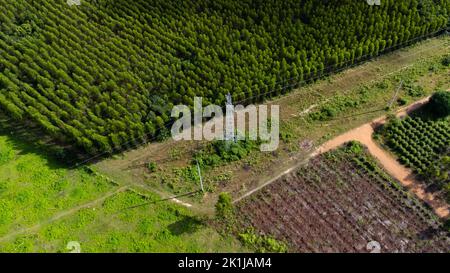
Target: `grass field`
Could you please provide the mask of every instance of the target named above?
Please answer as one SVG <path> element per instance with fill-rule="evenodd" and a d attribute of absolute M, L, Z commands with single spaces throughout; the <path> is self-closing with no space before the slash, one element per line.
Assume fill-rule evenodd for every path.
<path fill-rule="evenodd" d="M 12 231 L 23 228 L 48 218 L 57 213 L 97 198 L 109 191 L 114 190 L 117 186 L 102 178 L 94 176 L 82 170 L 71 171 L 58 164 L 55 160 L 44 157 L 30 145 L 14 141 L 12 137 L 0 135 L 0 237 Z"/>
<path fill-rule="evenodd" d="M 117 191 L 119 187 L 106 178 L 77 169 L 69 170 L 61 166 L 54 160 L 46 156 L 33 146 L 16 140 L 13 136 L 2 134 L 0 140 L 0 252 L 69 252 L 66 246 L 69 241 L 78 241 L 83 252 L 209 252 L 245 250 L 234 238 L 221 236 L 212 228 L 207 226 L 205 220 L 186 209 L 169 201 L 152 204 L 132 209 L 123 209 L 136 205 L 158 200 L 158 196 L 152 194 L 145 197 L 131 190 Z"/>

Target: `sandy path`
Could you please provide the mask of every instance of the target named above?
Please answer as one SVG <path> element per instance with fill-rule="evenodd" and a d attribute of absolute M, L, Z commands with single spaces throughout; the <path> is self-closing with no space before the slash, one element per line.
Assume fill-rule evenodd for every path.
<path fill-rule="evenodd" d="M 349 141 L 355 140 L 360 142 L 367 146 L 369 151 L 381 164 L 388 174 L 389 174 L 399 181 L 420 199 L 430 205 L 438 216 L 442 218 L 447 218 L 450 213 L 450 208 L 448 204 L 438 198 L 432 193 L 427 191 L 425 186 L 417 180 L 411 169 L 409 169 L 400 164 L 394 157 L 378 145 L 372 138 L 374 132 L 374 128 L 378 127 L 386 122 L 386 117 L 384 116 L 345 133 L 323 144 L 314 152 L 313 156 L 317 155 L 336 148 Z M 428 101 L 430 97 L 428 97 L 400 110 L 397 114 L 397 116 L 405 116 L 409 112 L 418 108 Z"/>

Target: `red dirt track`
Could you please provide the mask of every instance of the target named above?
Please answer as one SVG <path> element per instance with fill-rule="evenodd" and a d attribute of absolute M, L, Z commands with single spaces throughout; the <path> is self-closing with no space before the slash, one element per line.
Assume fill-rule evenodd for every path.
<path fill-rule="evenodd" d="M 343 134 L 335 138 L 319 147 L 315 154 L 319 154 L 336 148 L 349 141 L 355 140 L 360 142 L 367 146 L 369 151 L 382 165 L 385 170 L 392 176 L 399 181 L 419 198 L 431 206 L 436 214 L 442 218 L 447 218 L 450 214 L 450 206 L 443 200 L 436 197 L 434 193 L 427 191 L 425 184 L 417 180 L 412 170 L 407 168 L 401 164 L 389 153 L 382 148 L 374 141 L 372 137 L 375 128 L 385 123 L 386 121 L 386 117 L 382 117 L 364 125 Z M 409 112 L 413 111 L 419 108 L 429 100 L 429 96 L 409 106 L 398 112 L 397 116 L 404 116 Z"/>

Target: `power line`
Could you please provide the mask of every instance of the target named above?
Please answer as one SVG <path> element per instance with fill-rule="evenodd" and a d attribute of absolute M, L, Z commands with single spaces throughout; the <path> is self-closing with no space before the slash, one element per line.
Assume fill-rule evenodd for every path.
<path fill-rule="evenodd" d="M 403 85 L 403 80 L 401 80 L 400 83 L 397 88 L 392 99 L 388 105 L 388 109 L 390 109 L 395 100 L 396 99 L 399 92 Z"/>
<path fill-rule="evenodd" d="M 181 197 L 190 196 L 194 195 L 200 192 L 202 192 L 202 190 L 196 190 L 198 191 L 194 191 L 178 195 L 170 197 L 152 201 L 146 202 L 140 204 L 127 207 L 121 209 L 116 212 L 122 212 L 128 210 L 137 208 L 157 203 L 171 200 L 176 199 Z"/>
<path fill-rule="evenodd" d="M 164 129 L 172 123 L 172 121 L 164 123 L 164 127 L 157 128 L 152 138 L 146 138 L 150 133 L 146 134 L 140 138 L 145 140 L 141 141 L 137 141 L 137 138 L 136 138 L 124 143 L 122 146 L 127 146 L 132 143 L 132 145 L 125 149 L 121 148 L 115 150 L 124 152 L 129 150 L 132 148 L 138 147 L 143 144 L 151 142 L 155 140 L 159 137 L 157 133 Z M 75 163 L 75 164 L 67 169 L 71 170 L 86 166 L 94 160 L 111 152 L 105 151 L 79 162 Z M 304 80 L 297 83 L 289 84 L 277 89 L 258 95 L 259 96 L 272 93 L 279 90 L 287 87 L 291 87 L 296 85 L 299 83 L 303 83 L 309 80 Z M 424 37 L 430 37 L 430 35 L 433 35 L 442 31 L 442 30 L 426 35 L 412 39 L 404 43 L 400 44 L 400 45 L 408 43 L 413 40 L 420 39 Z M 162 200 L 169 200 L 175 198 L 193 194 L 200 191 L 196 191 L 185 194 L 168 198 Z M 340 68 L 334 71 L 334 73 L 338 72 L 351 67 L 358 65 L 360 63 L 356 63 L 349 66 Z M 318 79 L 324 77 L 328 75 L 320 75 L 312 79 Z M 60 179 L 66 179 L 69 177 L 74 175 L 74 172 L 69 176 L 65 176 Z M 256 98 L 258 96 L 254 96 L 245 100 Z M 399 45 L 395 46 L 390 48 L 398 47 Z M 186 151 L 184 154 L 192 151 Z M 349 60 L 344 63 L 347 63 L 351 60 Z M 369 61 L 369 59 L 364 61 Z M 387 50 L 385 49 L 383 52 Z"/>
<path fill-rule="evenodd" d="M 358 61 L 349 66 L 345 66 L 329 72 L 324 74 L 320 74 L 327 69 L 335 66 L 336 65 L 331 65 L 319 71 L 317 76 L 302 80 L 282 86 L 276 89 L 250 97 L 248 97 L 242 100 L 235 102 L 237 104 L 245 102 L 253 99 L 259 97 L 263 97 L 283 89 L 294 87 L 300 85 L 309 81 L 314 81 L 328 76 L 332 73 L 337 73 L 344 70 L 352 67 L 357 66 L 364 62 L 366 62 L 378 57 L 380 54 L 368 59 L 364 59 L 365 57 L 372 56 L 371 54 L 367 54 L 358 58 Z M 133 139 L 122 144 L 122 146 L 126 146 L 130 144 L 130 143 L 134 143 L 135 145 L 126 149 L 122 149 L 122 147 L 118 149 L 113 148 L 113 151 L 103 151 L 102 153 L 98 154 L 86 159 L 81 162 L 75 164 L 72 168 L 76 168 L 82 165 L 88 164 L 95 159 L 105 155 L 110 154 L 116 150 L 116 152 L 120 151 L 125 152 L 131 148 L 139 146 L 143 144 L 148 143 L 159 138 L 158 134 L 161 130 L 165 129 L 174 122 L 172 121 L 168 121 L 159 128 L 153 133 L 148 133 L 139 138 L 143 139 L 145 140 L 136 142 L 137 138 Z M 442 36 L 442 31 L 448 28 L 444 28 L 435 32 L 417 37 L 409 40 L 400 44 L 386 48 L 381 52 L 384 52 L 394 48 L 398 48 L 413 41 L 427 37 L 433 37 L 431 36 L 441 33 Z M 276 82 L 275 84 L 288 81 L 295 79 L 303 78 L 305 74 L 297 77 L 294 77 Z M 347 60 L 344 64 L 351 62 L 353 60 Z M 148 136 L 153 134 L 153 137 L 147 139 Z M 184 60 L 179 63 L 182 63 L 186 60 Z"/>

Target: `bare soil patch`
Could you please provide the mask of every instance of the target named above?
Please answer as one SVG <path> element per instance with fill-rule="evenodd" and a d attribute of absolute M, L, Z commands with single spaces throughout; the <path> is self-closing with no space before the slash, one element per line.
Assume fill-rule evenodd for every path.
<path fill-rule="evenodd" d="M 388 152 L 379 146 L 372 137 L 376 127 L 380 126 L 386 122 L 386 117 L 384 116 L 345 133 L 325 143 L 317 149 L 314 155 L 323 153 L 336 148 L 349 141 L 355 140 L 360 142 L 367 146 L 369 151 L 380 163 L 389 174 L 399 181 L 419 198 L 431 206 L 437 215 L 442 218 L 447 218 L 450 213 L 450 207 L 445 201 L 440 199 L 433 193 L 428 191 L 423 183 L 418 179 L 416 177 L 411 169 L 405 167 L 400 163 Z M 398 117 L 404 116 L 424 105 L 429 100 L 429 96 L 411 105 L 400 110 L 397 114 Z"/>
<path fill-rule="evenodd" d="M 395 186 L 395 182 L 381 172 L 363 168 L 355 163 L 354 156 L 330 156 L 330 154 L 321 154 L 312 159 L 306 166 L 284 176 L 256 193 L 249 198 L 243 199 L 236 204 L 239 222 L 242 227 L 252 227 L 262 234 L 270 235 L 287 243 L 293 252 L 369 252 L 368 243 L 375 241 L 381 245 L 380 252 L 446 252 L 450 245 L 447 237 L 439 229 L 438 224 L 428 210 L 407 193 Z"/>

